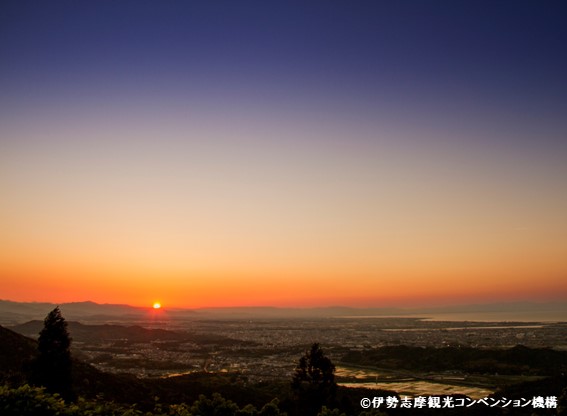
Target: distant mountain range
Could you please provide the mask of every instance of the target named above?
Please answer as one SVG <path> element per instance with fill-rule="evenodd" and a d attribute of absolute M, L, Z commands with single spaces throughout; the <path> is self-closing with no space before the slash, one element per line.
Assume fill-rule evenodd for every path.
<path fill-rule="evenodd" d="M 106 304 L 98 304 L 90 301 L 84 302 L 65 303 L 59 305 L 50 303 L 22 302 L 16 302 L 4 300 L 0 300 L 0 324 L 16 324 L 26 322 L 32 320 L 43 320 L 47 314 L 58 305 L 66 319 L 96 321 L 107 321 L 120 317 L 120 321 L 135 320 L 142 319 L 147 310 L 126 305 Z"/>
<path fill-rule="evenodd" d="M 43 320 L 49 311 L 59 306 L 66 319 L 70 320 L 94 323 L 130 322 L 132 323 L 143 322 L 153 319 L 183 320 L 188 319 L 246 319 L 311 318 L 389 316 L 414 316 L 425 317 L 462 314 L 468 316 L 462 320 L 475 320 L 469 316 L 485 314 L 500 314 L 512 317 L 517 314 L 536 320 L 545 317 L 553 316 L 552 320 L 567 321 L 567 302 L 518 302 L 462 305 L 426 308 L 358 308 L 338 306 L 313 308 L 242 307 L 187 309 L 164 309 L 157 312 L 152 309 L 119 304 L 100 304 L 88 301 L 59 304 L 30 302 L 16 302 L 0 299 L 0 325 L 15 325 L 34 320 Z M 502 318 L 502 320 L 522 320 L 517 318 Z"/>

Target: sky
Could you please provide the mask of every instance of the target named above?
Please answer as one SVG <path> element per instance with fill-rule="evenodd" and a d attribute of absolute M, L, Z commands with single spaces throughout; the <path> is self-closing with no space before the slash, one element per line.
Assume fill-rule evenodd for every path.
<path fill-rule="evenodd" d="M 90 301 L 148 306 L 159 300 L 164 307 L 282 306 L 303 307 L 341 305 L 364 307 L 440 305 L 525 300 L 567 300 L 567 5 L 560 1 L 246 1 L 70 1 L 48 2 L 10 0 L 0 2 L 0 298 L 18 301 Z"/>

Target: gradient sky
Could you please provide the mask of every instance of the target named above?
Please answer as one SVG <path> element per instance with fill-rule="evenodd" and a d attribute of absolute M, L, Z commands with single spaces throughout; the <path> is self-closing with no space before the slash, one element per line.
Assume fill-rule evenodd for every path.
<path fill-rule="evenodd" d="M 0 299 L 61 302 L 86 300 L 149 306 L 155 301 L 179 307 L 269 305 L 284 306 L 401 306 L 487 302 L 506 300 L 567 300 L 567 4 L 560 1 L 210 1 L 70 1 L 44 2 L 15 0 L 0 2 Z"/>

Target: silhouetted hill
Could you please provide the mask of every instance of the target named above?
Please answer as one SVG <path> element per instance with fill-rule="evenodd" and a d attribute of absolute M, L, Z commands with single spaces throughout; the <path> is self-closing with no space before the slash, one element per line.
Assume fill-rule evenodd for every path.
<path fill-rule="evenodd" d="M 68 321 L 68 330 L 74 341 L 88 342 L 104 340 L 113 340 L 126 339 L 133 342 L 146 342 L 158 340 L 183 340 L 187 338 L 187 334 L 160 329 L 147 329 L 140 326 L 126 326 L 106 324 L 102 325 L 86 325 L 78 322 Z M 36 338 L 43 327 L 43 321 L 35 320 L 26 323 L 9 327 L 12 330 L 26 336 Z"/>
<path fill-rule="evenodd" d="M 73 386 L 77 392 L 87 397 L 95 397 L 102 394 L 106 399 L 134 403 L 147 401 L 150 396 L 144 384 L 134 376 L 109 374 L 101 371 L 86 363 L 73 359 Z M 0 326 L 0 382 L 5 381 L 20 383 L 29 381 L 30 364 L 37 355 L 37 342 L 20 334 Z"/>
<path fill-rule="evenodd" d="M 14 302 L 6 300 L 0 300 L 0 313 L 1 323 L 5 325 L 8 324 L 12 324 L 32 319 L 43 319 L 49 311 L 54 309 L 55 305 L 47 303 L 38 303 L 34 302 L 28 303 Z"/>
<path fill-rule="evenodd" d="M 59 305 L 50 303 L 20 302 L 15 302 L 4 300 L 0 300 L 0 322 L 6 325 L 18 324 L 26 321 L 43 319 L 47 314 L 57 306 L 59 306 L 64 315 L 68 319 L 95 320 L 111 320 L 119 317 L 121 321 L 140 319 L 146 318 L 149 308 L 138 308 L 126 305 L 101 304 L 97 304 L 93 302 L 83 302 L 65 303 Z"/>
<path fill-rule="evenodd" d="M 24 367 L 35 357 L 37 348 L 37 343 L 33 340 L 25 337 L 15 332 L 0 326 L 0 378 L 3 379 L 25 371 Z"/>
<path fill-rule="evenodd" d="M 233 345 L 237 345 L 245 344 L 250 345 L 256 343 L 249 341 L 245 341 L 232 339 L 225 336 L 212 334 L 197 334 L 180 331 L 179 332 L 160 329 L 149 329 L 138 326 L 127 326 L 106 324 L 100 325 L 88 325 L 73 321 L 68 321 L 68 330 L 71 336 L 74 341 L 91 343 L 103 341 L 107 341 L 126 340 L 130 342 L 139 343 L 155 341 L 188 341 L 203 345 L 212 344 Z M 35 320 L 8 328 L 22 335 L 36 339 L 43 326 L 43 321 Z"/>
<path fill-rule="evenodd" d="M 87 398 L 103 397 L 107 400 L 123 403 L 135 403 L 142 408 L 151 409 L 154 404 L 154 396 L 158 396 L 175 402 L 196 400 L 200 394 L 210 395 L 221 390 L 228 397 L 245 405 L 250 401 L 261 405 L 274 397 L 271 390 L 265 391 L 260 390 L 254 391 L 240 383 L 234 383 L 234 376 L 229 374 L 222 375 L 202 373 L 164 379 L 139 379 L 132 375 L 126 374 L 112 374 L 103 372 L 90 365 L 79 360 L 73 358 L 73 387 L 76 393 Z M 18 384 L 29 382 L 29 372 L 30 364 L 37 354 L 37 342 L 13 331 L 0 326 L 0 383 L 8 381 Z M 33 325 L 35 330 L 36 323 L 30 323 L 29 327 Z M 125 328 L 118 327 L 113 329 L 120 330 Z M 135 328 L 136 331 L 144 328 Z"/>
<path fill-rule="evenodd" d="M 567 371 L 567 351 L 559 351 L 546 348 L 530 348 L 519 345 L 509 349 L 485 349 L 458 347 L 428 348 L 404 346 L 389 346 L 363 351 L 352 351 L 343 356 L 342 363 L 390 369 L 400 369 L 423 372 L 434 371 L 460 371 L 470 373 L 496 373 L 503 374 L 556 375 Z"/>

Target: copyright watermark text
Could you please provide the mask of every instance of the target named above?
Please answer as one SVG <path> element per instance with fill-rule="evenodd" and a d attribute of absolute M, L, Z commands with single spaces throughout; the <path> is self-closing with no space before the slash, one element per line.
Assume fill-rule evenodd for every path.
<path fill-rule="evenodd" d="M 472 399 L 467 397 L 437 396 L 423 396 L 409 397 L 405 396 L 401 398 L 396 396 L 377 396 L 372 398 L 362 398 L 360 402 L 361 407 L 365 409 L 374 408 L 405 408 L 409 409 L 424 408 L 447 408 L 470 407 L 474 406 L 497 407 L 532 408 L 553 409 L 557 408 L 557 396 L 535 396 L 529 399 L 524 398 L 518 399 L 508 399 L 504 397 L 499 398 L 487 397 L 480 399 Z"/>

